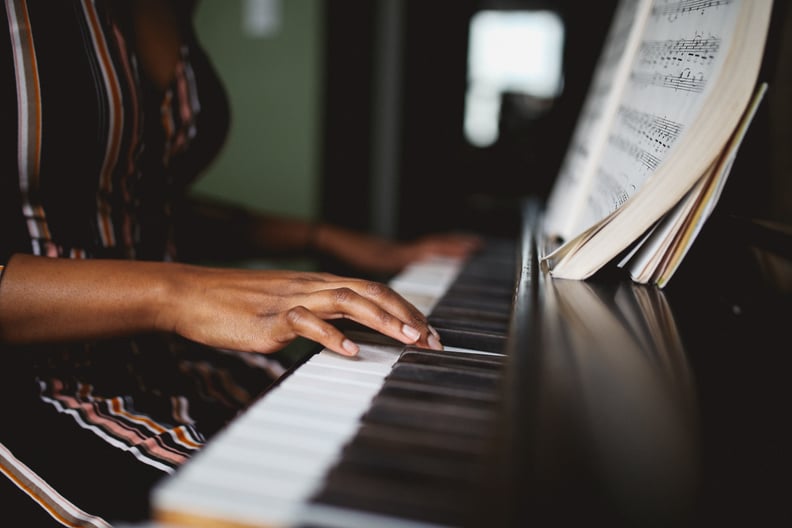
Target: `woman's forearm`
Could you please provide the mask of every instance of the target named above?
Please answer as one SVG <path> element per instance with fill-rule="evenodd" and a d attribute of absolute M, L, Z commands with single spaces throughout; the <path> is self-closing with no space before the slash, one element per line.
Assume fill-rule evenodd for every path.
<path fill-rule="evenodd" d="M 0 341 L 15 343 L 35 343 L 92 339 L 159 330 L 166 299 L 170 298 L 168 275 L 163 272 L 163 266 L 176 266 L 164 263 L 115 260 L 79 260 L 50 258 L 19 254 L 12 257 L 5 270 L 0 285 Z"/>
<path fill-rule="evenodd" d="M 215 268 L 173 263 L 114 260 L 81 260 L 57 259 L 18 254 L 7 263 L 0 285 L 0 341 L 11 343 L 36 343 L 95 339 L 153 331 L 169 332 L 209 346 L 261 353 L 275 352 L 299 336 L 316 341 L 341 354 L 354 355 L 358 348 L 327 320 L 350 319 L 405 343 L 441 349 L 437 333 L 428 325 L 426 317 L 411 304 L 384 284 L 323 273 Z"/>

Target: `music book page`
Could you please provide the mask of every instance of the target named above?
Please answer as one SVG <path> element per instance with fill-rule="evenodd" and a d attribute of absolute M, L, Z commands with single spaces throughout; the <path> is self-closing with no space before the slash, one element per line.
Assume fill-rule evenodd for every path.
<path fill-rule="evenodd" d="M 750 100 L 761 63 L 772 4 L 770 0 L 671 1 L 661 0 L 628 1 L 621 4 L 585 107 L 600 107 L 604 113 L 597 119 L 586 113 L 579 123 L 564 165 L 574 176 L 563 172 L 549 200 L 545 236 L 561 238 L 562 245 L 543 259 L 555 277 L 585 279 L 637 241 L 690 191 L 721 155 Z M 619 22 L 631 12 L 641 32 L 632 47 L 622 52 L 630 60 L 626 76 L 610 75 L 613 86 L 598 78 L 616 59 L 606 58 L 618 48 Z M 607 86 L 606 96 L 596 90 Z"/>
<path fill-rule="evenodd" d="M 767 83 L 761 83 L 745 114 L 722 156 L 676 207 L 659 222 L 635 248 L 618 265 L 627 269 L 635 282 L 653 282 L 662 287 L 666 285 L 673 275 L 712 211 L 724 187 L 742 141 L 761 101 L 767 91 Z"/>
<path fill-rule="evenodd" d="M 592 180 L 592 174 L 607 139 L 607 132 L 616 114 L 623 89 L 626 85 L 631 66 L 652 2 L 645 0 L 629 0 L 620 3 L 615 14 L 598 63 L 567 154 L 550 196 L 544 221 L 545 229 L 555 237 L 566 239 L 572 238 L 575 225 L 575 215 L 569 212 L 578 211 L 584 206 Z"/>

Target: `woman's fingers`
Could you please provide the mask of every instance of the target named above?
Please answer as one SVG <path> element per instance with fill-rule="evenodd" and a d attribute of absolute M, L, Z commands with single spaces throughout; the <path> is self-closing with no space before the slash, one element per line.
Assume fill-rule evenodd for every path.
<path fill-rule="evenodd" d="M 347 356 L 355 356 L 359 350 L 359 346 L 350 340 L 339 330 L 304 306 L 297 306 L 269 317 L 270 326 L 266 329 L 270 335 L 275 336 L 285 345 L 298 336 L 310 339 L 335 352 Z"/>
<path fill-rule="evenodd" d="M 417 241 L 415 245 L 416 254 L 414 258 L 419 259 L 434 255 L 452 257 L 465 257 L 480 249 L 483 244 L 483 240 L 479 237 L 471 235 L 457 234 L 450 234 L 448 235 L 440 235 L 428 236 Z"/>
<path fill-rule="evenodd" d="M 438 340 L 429 338 L 433 335 L 423 315 L 385 286 L 375 287 L 376 283 L 362 284 L 362 293 L 372 298 L 363 295 L 351 287 L 341 287 L 319 291 L 309 296 L 305 305 L 321 319 L 347 318 L 369 327 L 406 344 L 420 344 L 434 348 L 441 348 Z"/>
<path fill-rule="evenodd" d="M 429 333 L 427 329 L 428 323 L 424 314 L 400 295 L 387 285 L 374 281 L 344 277 L 325 273 L 311 273 L 292 276 L 288 286 L 282 287 L 280 291 L 288 293 L 282 296 L 284 302 L 291 305 L 304 304 L 301 298 L 307 299 L 312 295 L 319 295 L 318 299 L 322 299 L 325 303 L 306 305 L 312 310 L 322 308 L 329 316 L 344 317 L 344 311 L 365 299 L 375 304 L 396 317 L 404 323 L 417 329 L 424 336 Z M 333 292 L 330 296 L 326 292 Z M 352 292 L 358 295 L 353 296 Z"/>
<path fill-rule="evenodd" d="M 438 333 L 430 327 L 423 313 L 388 286 L 378 282 L 343 277 L 330 274 L 300 274 L 292 277 L 291 285 L 284 289 L 290 293 L 281 297 L 280 309 L 285 314 L 281 319 L 281 329 L 286 328 L 294 333 L 321 343 L 336 352 L 349 354 L 356 346 L 348 340 L 344 341 L 343 334 L 325 320 L 345 318 L 361 324 L 401 342 L 436 349 L 443 349 Z M 304 308 L 312 317 L 304 312 Z"/>

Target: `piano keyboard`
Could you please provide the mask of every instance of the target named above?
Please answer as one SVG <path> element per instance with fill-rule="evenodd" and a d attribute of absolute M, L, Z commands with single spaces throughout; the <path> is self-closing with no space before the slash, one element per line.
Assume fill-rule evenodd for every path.
<path fill-rule="evenodd" d="M 180 525 L 219 526 L 405 527 L 458 526 L 469 522 L 470 508 L 487 466 L 481 458 L 491 441 L 499 403 L 499 386 L 514 278 L 515 254 L 509 243 L 493 243 L 489 250 L 464 263 L 456 260 L 433 260 L 412 265 L 392 281 L 390 285 L 424 312 L 441 335 L 446 351 L 435 351 L 409 347 L 370 332 L 352 336 L 361 346 L 357 358 L 347 358 L 326 350 L 316 353 L 213 438 L 193 459 L 154 490 L 152 504 L 156 520 Z"/>

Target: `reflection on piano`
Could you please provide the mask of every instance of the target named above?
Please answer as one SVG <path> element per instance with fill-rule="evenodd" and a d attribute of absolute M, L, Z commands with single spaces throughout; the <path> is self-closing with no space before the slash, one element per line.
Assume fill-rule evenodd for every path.
<path fill-rule="evenodd" d="M 498 241 L 468 262 L 434 261 L 413 265 L 390 284 L 424 311 L 444 338 L 445 352 L 406 347 L 364 330 L 349 330 L 363 347 L 357 360 L 322 351 L 311 356 L 219 434 L 200 453 L 153 491 L 154 518 L 181 526 L 229 526 L 392 527 L 565 525 L 606 520 L 611 525 L 664 526 L 743 523 L 764 524 L 781 512 L 790 485 L 773 486 L 773 476 L 786 476 L 787 444 L 777 435 L 785 415 L 775 415 L 781 403 L 790 401 L 779 374 L 786 355 L 777 338 L 790 313 L 788 299 L 765 298 L 757 288 L 750 292 L 679 278 L 666 292 L 606 276 L 588 282 L 552 281 L 538 265 L 537 254 L 538 207 L 529 202 L 521 241 Z"/>

